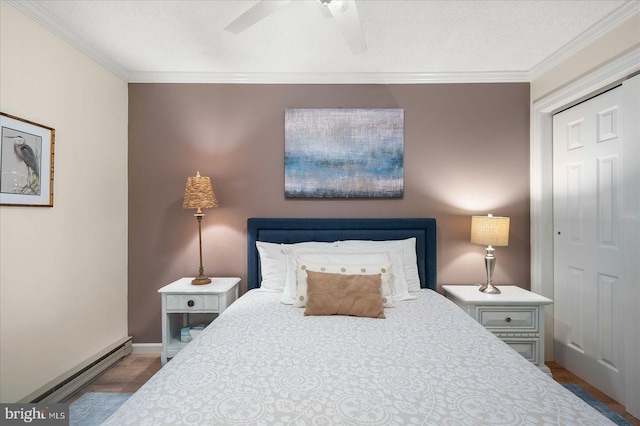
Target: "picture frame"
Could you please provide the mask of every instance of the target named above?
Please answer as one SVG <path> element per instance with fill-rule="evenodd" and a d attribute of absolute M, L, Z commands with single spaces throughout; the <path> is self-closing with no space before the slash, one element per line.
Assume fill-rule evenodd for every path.
<path fill-rule="evenodd" d="M 0 112 L 0 206 L 18 206 L 53 207 L 54 154 L 55 132 L 53 128 L 8 114 Z"/>
<path fill-rule="evenodd" d="M 404 150 L 404 109 L 335 109 L 285 109 L 285 198 L 403 198 Z"/>

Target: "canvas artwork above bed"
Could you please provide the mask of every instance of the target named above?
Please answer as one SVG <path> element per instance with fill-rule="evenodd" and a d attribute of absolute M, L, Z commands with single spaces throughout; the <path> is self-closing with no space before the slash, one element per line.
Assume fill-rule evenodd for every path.
<path fill-rule="evenodd" d="M 105 424 L 110 425 L 181 424 L 200 425 L 531 425 L 601 425 L 612 423 L 525 359 L 436 291 L 436 224 L 434 219 L 250 219 L 248 223 L 248 292 L 231 305 L 220 316 L 125 403 Z"/>
<path fill-rule="evenodd" d="M 403 194 L 404 122 L 404 109 L 285 109 L 285 198 L 401 198 Z"/>

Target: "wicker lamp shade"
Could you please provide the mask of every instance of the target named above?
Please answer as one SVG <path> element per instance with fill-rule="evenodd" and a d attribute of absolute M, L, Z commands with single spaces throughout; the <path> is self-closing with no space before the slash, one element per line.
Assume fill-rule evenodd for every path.
<path fill-rule="evenodd" d="M 198 171 L 195 177 L 188 177 L 184 196 L 183 209 L 193 208 L 197 208 L 200 213 L 202 208 L 218 207 L 218 203 L 212 188 L 210 178 L 205 176 L 201 176 Z"/>
<path fill-rule="evenodd" d="M 471 229 L 471 242 L 477 244 L 497 246 L 508 246 L 510 218 L 508 217 L 497 217 L 491 215 L 487 216 L 472 216 Z"/>

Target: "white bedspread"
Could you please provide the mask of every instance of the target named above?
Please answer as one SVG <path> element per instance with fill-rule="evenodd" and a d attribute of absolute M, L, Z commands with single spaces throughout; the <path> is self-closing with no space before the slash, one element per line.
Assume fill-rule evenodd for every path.
<path fill-rule="evenodd" d="M 303 317 L 303 310 L 279 303 L 279 294 L 253 290 L 239 299 L 124 404 L 105 424 L 237 425 L 243 424 L 286 425 L 530 425 L 537 424 L 598 425 L 612 423 L 543 373 L 442 296 L 430 290 L 419 291 L 417 299 L 398 303 L 398 307 L 385 309 L 386 319 L 343 317 Z"/>

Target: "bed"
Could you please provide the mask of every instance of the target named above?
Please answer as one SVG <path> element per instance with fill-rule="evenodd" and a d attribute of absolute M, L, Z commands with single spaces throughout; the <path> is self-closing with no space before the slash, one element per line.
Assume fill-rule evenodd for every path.
<path fill-rule="evenodd" d="M 247 221 L 247 291 L 142 387 L 106 421 L 107 425 L 181 424 L 200 425 L 454 425 L 611 424 L 608 420 L 531 364 L 436 291 L 436 224 L 434 219 L 253 219 Z M 288 266 L 277 271 L 290 279 L 291 249 L 313 242 L 319 246 L 297 249 L 295 268 L 312 267 L 315 260 L 336 254 L 368 263 L 366 276 L 378 282 L 378 299 L 384 300 L 384 280 L 389 271 L 409 266 L 413 261 L 398 264 L 395 256 L 385 272 L 369 274 L 372 257 L 402 252 L 410 241 L 414 246 L 418 289 L 413 282 L 408 297 L 393 297 L 383 308 L 384 318 L 346 315 L 305 315 L 321 286 L 314 280 L 328 277 L 346 282 L 356 275 L 308 271 L 307 308 L 285 303 L 286 281 L 281 292 L 269 288 L 279 282 L 271 279 L 274 270 L 262 248 L 280 246 Z M 394 291 L 401 294 L 400 284 L 391 280 Z"/>

